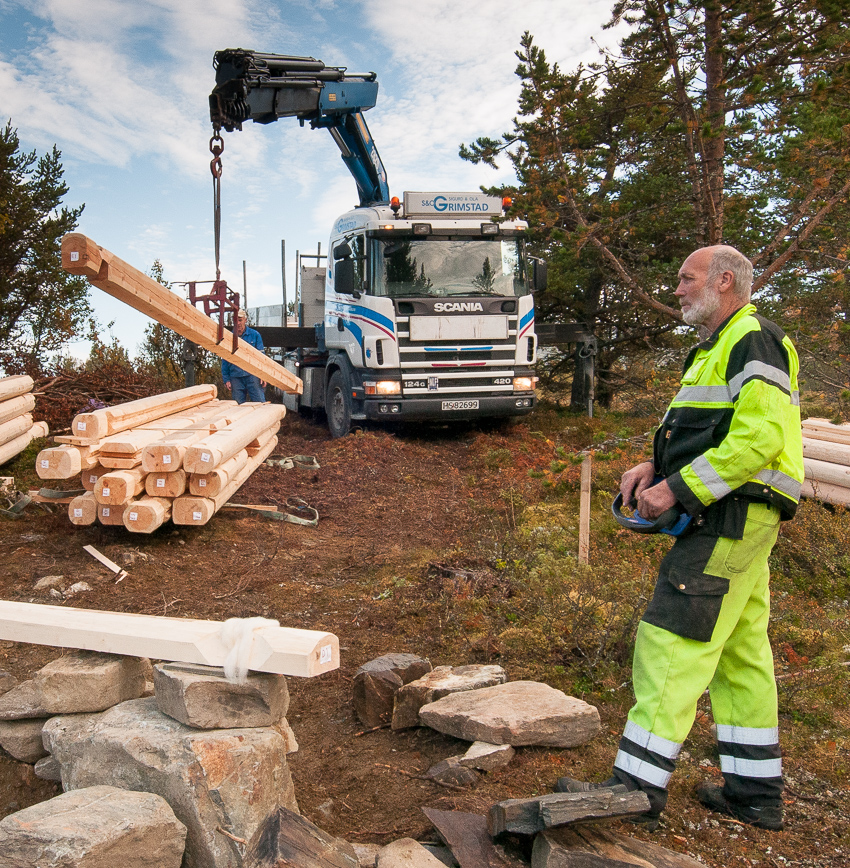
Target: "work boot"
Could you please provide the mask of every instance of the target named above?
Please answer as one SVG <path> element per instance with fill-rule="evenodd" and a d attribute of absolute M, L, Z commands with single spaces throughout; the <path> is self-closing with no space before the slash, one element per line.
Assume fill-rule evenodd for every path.
<path fill-rule="evenodd" d="M 600 783 L 582 781 L 565 776 L 558 779 L 554 787 L 555 793 L 580 793 L 604 790 L 608 790 L 614 793 L 624 793 L 629 791 L 628 787 L 621 782 L 618 778 L 613 776 L 605 781 Z M 660 820 L 659 815 L 650 811 L 640 815 L 624 818 L 624 820 L 640 826 L 650 833 L 658 828 Z"/>
<path fill-rule="evenodd" d="M 781 804 L 758 807 L 749 806 L 730 801 L 725 797 L 722 786 L 706 782 L 700 785 L 696 790 L 696 795 L 700 803 L 711 810 L 731 817 L 741 822 L 755 827 L 769 830 L 780 831 L 784 829 L 783 816 L 783 809 Z"/>

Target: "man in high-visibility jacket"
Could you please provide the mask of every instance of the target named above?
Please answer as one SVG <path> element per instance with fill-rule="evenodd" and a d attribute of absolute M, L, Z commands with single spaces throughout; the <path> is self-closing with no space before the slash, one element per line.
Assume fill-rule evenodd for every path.
<path fill-rule="evenodd" d="M 646 792 L 651 808 L 643 820 L 653 829 L 667 800 L 667 786 L 679 751 L 692 726 L 699 697 L 709 688 L 724 785 L 702 784 L 696 795 L 709 808 L 762 828 L 783 829 L 781 756 L 778 735 L 777 693 L 767 629 L 769 614 L 769 554 L 777 538 L 780 521 L 794 517 L 804 476 L 797 376 L 800 363 L 793 345 L 776 325 L 758 316 L 750 300 L 752 264 L 733 247 L 717 246 L 696 250 L 681 266 L 677 291 L 686 324 L 702 326 L 704 340 L 689 353 L 680 387 L 655 435 L 653 459 L 626 471 L 619 487 L 626 505 L 636 500 L 641 517 L 653 519 L 676 504 L 694 518 L 662 561 L 654 594 L 637 631 L 633 670 L 635 698 L 614 764 L 613 777 L 601 785 L 561 778 L 555 788 L 564 792 L 620 784 Z"/>

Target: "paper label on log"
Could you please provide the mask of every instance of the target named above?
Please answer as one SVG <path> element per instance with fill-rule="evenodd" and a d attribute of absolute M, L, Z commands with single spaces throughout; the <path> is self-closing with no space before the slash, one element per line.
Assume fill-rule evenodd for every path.
<path fill-rule="evenodd" d="M 325 645 L 320 650 L 319 660 L 320 664 L 329 663 L 332 659 L 332 645 Z"/>
<path fill-rule="evenodd" d="M 207 485 L 207 481 L 203 479 L 200 479 L 198 483 L 199 487 L 206 487 Z"/>
<path fill-rule="evenodd" d="M 201 461 L 208 463 L 210 462 L 211 458 L 211 457 L 210 453 L 201 453 Z"/>
<path fill-rule="evenodd" d="M 193 514 L 193 520 L 200 521 L 202 520 L 202 513 L 198 511 L 194 511 Z"/>
<path fill-rule="evenodd" d="M 110 516 L 110 508 L 108 507 L 103 507 L 102 510 L 102 514 L 105 518 Z"/>
<path fill-rule="evenodd" d="M 129 521 L 134 521 L 138 520 L 138 513 L 136 512 L 130 512 L 129 517 Z"/>
<path fill-rule="evenodd" d="M 165 486 L 165 481 L 163 478 L 160 478 L 156 479 L 156 487 L 160 488 L 164 488 Z"/>
<path fill-rule="evenodd" d="M 75 261 L 79 261 L 80 255 L 78 251 L 72 251 L 70 254 L 70 261 L 75 262 Z"/>
<path fill-rule="evenodd" d="M 98 476 L 94 474 L 91 474 L 89 478 L 90 483 L 96 483 L 98 480 Z"/>
<path fill-rule="evenodd" d="M 106 487 L 102 487 L 102 496 L 106 497 L 110 496 L 110 489 Z"/>
<path fill-rule="evenodd" d="M 170 464 L 172 460 L 172 459 L 170 455 L 164 455 L 162 458 L 162 463 L 165 464 Z"/>
<path fill-rule="evenodd" d="M 82 509 L 75 508 L 74 511 L 74 517 L 82 517 L 83 513 Z"/>
<path fill-rule="evenodd" d="M 84 422 L 79 422 L 75 424 L 77 425 L 76 426 L 79 431 L 85 431 L 86 429 L 86 423 Z"/>
<path fill-rule="evenodd" d="M 44 468 L 48 468 L 49 466 L 49 461 L 47 460 L 42 460 L 41 463 L 41 467 Z"/>

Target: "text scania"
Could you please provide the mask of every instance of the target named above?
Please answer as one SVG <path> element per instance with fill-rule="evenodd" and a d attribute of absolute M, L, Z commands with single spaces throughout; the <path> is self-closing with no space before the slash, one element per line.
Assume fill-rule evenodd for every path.
<path fill-rule="evenodd" d="M 450 200 L 443 196 L 438 196 L 431 200 L 422 200 L 422 207 L 432 207 L 439 212 L 489 212 L 490 208 L 489 203 L 483 202 L 475 202 L 455 200 Z"/>
<path fill-rule="evenodd" d="M 434 312 L 454 312 L 463 311 L 468 312 L 483 311 L 483 305 L 479 302 L 436 302 L 434 305 Z"/>

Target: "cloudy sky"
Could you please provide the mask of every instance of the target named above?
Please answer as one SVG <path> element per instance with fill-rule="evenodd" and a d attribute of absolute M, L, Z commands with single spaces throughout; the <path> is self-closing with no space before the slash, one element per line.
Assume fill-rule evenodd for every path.
<path fill-rule="evenodd" d="M 408 190 L 470 190 L 511 178 L 511 173 L 465 163 L 457 157 L 458 145 L 482 135 L 497 136 L 510 127 L 519 91 L 514 52 L 525 29 L 533 33 L 549 59 L 568 69 L 598 57 L 597 44 L 614 44 L 615 34 L 604 30 L 612 0 L 489 0 L 484 4 L 447 0 L 119 0 L 0 0 L 0 121 L 11 119 L 25 149 L 60 148 L 69 189 L 66 205 L 86 204 L 78 230 L 145 272 L 159 258 L 171 282 L 214 278 L 208 95 L 214 84 L 213 55 L 217 49 L 240 47 L 273 53 L 311 56 L 352 71 L 376 71 L 380 85 L 378 105 L 365 115 L 386 167 L 392 195 Z M 266 126 L 248 123 L 242 132 L 226 133 L 222 185 L 222 277 L 241 292 L 243 259 L 247 264 L 248 305 L 275 304 L 281 301 L 281 238 L 286 240 L 289 298 L 292 292 L 295 250 L 314 253 L 320 241 L 324 252 L 333 218 L 357 203 L 356 189 L 329 134 L 287 119 Z M 147 319 L 92 288 L 98 319 L 134 353 Z M 75 355 L 87 351 L 83 344 L 69 348 Z"/>

